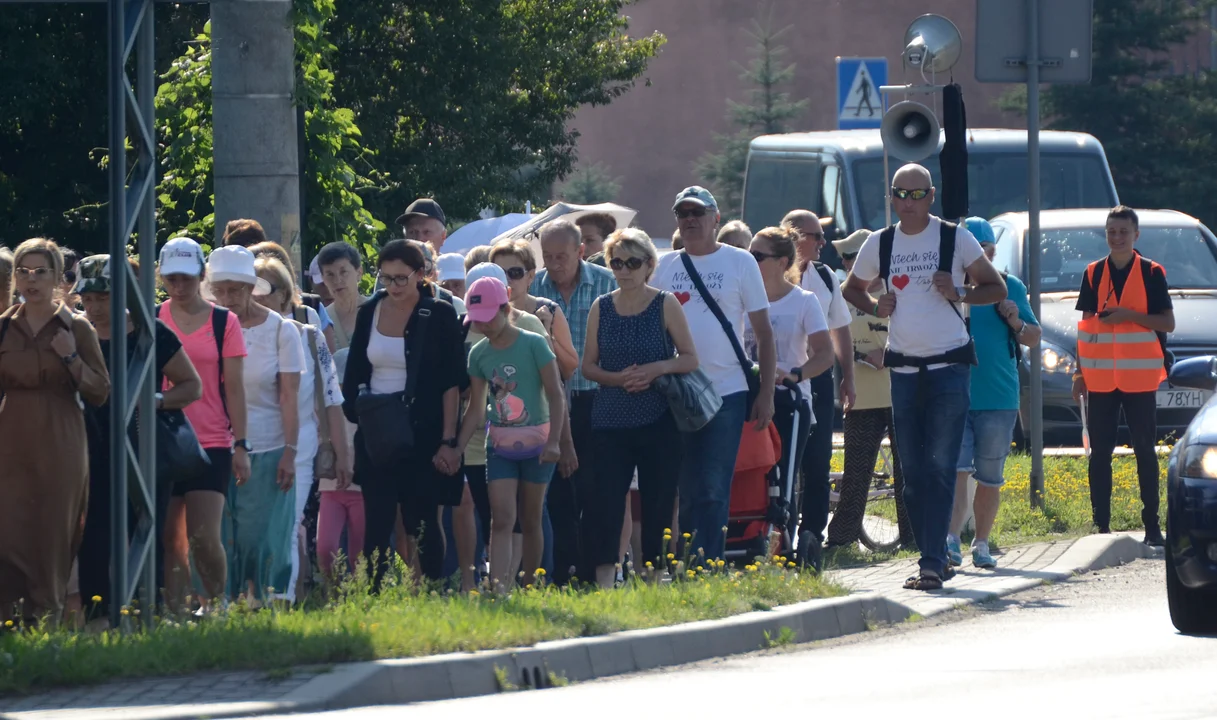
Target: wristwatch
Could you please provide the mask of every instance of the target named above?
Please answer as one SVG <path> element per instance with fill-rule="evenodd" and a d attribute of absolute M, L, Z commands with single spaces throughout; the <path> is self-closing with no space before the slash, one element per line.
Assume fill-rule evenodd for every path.
<path fill-rule="evenodd" d="M 234 449 L 239 448 L 245 450 L 247 453 L 252 452 L 253 448 L 251 443 L 246 439 L 239 439 L 234 444 Z"/>
<path fill-rule="evenodd" d="M 159 392 L 154 394 L 154 404 L 155 408 L 159 410 L 163 408 L 163 394 Z"/>
<path fill-rule="evenodd" d="M 967 286 L 955 286 L 955 290 L 959 299 L 958 302 L 963 302 L 963 301 L 968 289 Z"/>
<path fill-rule="evenodd" d="M 449 437 L 451 438 L 446 438 L 441 441 L 444 446 L 454 449 L 458 448 L 458 439 L 455 437 Z"/>
<path fill-rule="evenodd" d="M 802 382 L 804 379 L 803 372 L 801 367 L 795 367 L 790 369 L 790 374 L 796 376 L 796 382 Z"/>
<path fill-rule="evenodd" d="M 61 355 L 61 359 L 64 365 L 71 365 L 79 356 L 77 352 L 74 352 L 68 355 L 62 356 Z"/>

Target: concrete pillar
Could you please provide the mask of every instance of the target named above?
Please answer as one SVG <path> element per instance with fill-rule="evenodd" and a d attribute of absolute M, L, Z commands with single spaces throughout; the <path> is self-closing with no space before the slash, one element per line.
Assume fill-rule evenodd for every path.
<path fill-rule="evenodd" d="M 238 218 L 254 218 L 262 224 L 269 239 L 282 244 L 294 258 L 299 259 L 300 214 L 299 163 L 297 136 L 297 119 L 292 100 L 295 83 L 294 35 L 290 20 L 291 0 L 228 0 L 211 4 L 214 137 L 215 224 L 217 245 L 227 221 Z"/>

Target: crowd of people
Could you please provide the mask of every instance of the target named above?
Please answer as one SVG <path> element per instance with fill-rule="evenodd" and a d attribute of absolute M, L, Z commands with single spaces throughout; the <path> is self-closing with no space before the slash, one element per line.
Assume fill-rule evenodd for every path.
<path fill-rule="evenodd" d="M 291 256 L 250 219 L 232 221 L 210 255 L 187 236 L 165 242 L 155 271 L 166 299 L 156 309 L 157 413 L 183 413 L 208 462 L 189 476 L 158 479 L 158 579 L 169 611 L 205 614 L 240 598 L 251 605 L 303 599 L 315 579 L 331 580 L 365 565 L 375 592 L 398 556 L 414 582 L 458 577 L 461 591 L 584 581 L 609 589 L 630 572 L 658 581 L 674 557 L 714 563 L 724 556 L 733 477 L 742 435 L 778 424 L 784 457 L 778 468 L 795 468 L 798 559 L 818 572 L 824 552 L 858 543 L 874 463 L 884 437 L 892 439 L 900 543 L 921 550 L 919 570 L 905 586 L 939 590 L 959 565 L 970 478 L 975 478 L 973 565 L 996 568 L 989 543 L 1018 412 L 1020 348 L 1040 341 L 1024 284 L 993 269 L 993 229 L 980 217 L 955 225 L 929 214 L 935 191 L 928 170 L 911 164 L 895 173 L 891 191 L 898 224 L 877 232 L 862 230 L 833 241 L 848 274 L 844 282 L 819 260 L 831 219 L 794 208 L 779 225 L 754 232 L 740 221 L 723 224 L 714 195 L 697 185 L 681 191 L 673 202 L 678 249 L 661 257 L 647 234 L 602 214 L 554 220 L 539 229 L 540 259 L 528 241 L 504 241 L 458 254 L 442 252 L 448 223 L 439 202 L 420 198 L 398 220 L 405 237 L 385 243 L 372 260 L 376 290 L 364 295 L 365 260 L 353 246 L 335 242 L 321 248 L 306 271 L 315 295 L 302 291 Z M 110 477 L 107 349 L 121 324 L 130 345 L 136 334 L 132 319 L 109 317 L 113 257 L 77 257 L 46 239 L 33 239 L 0 254 L 0 298 L 14 303 L 0 317 L 0 454 L 5 502 L 0 510 L 0 617 L 33 619 L 78 609 L 91 618 L 110 595 Z M 1169 333 L 1169 300 L 1135 282 L 1123 288 L 1134 253 L 1136 213 L 1116 208 L 1110 270 L 1080 302 L 1085 323 L 1117 323 Z M 1133 403 L 1126 377 L 1091 374 L 1084 352 L 1076 390 L 1090 389 L 1092 409 Z M 706 416 L 692 429 L 669 389 L 695 373 L 713 387 Z M 845 463 L 835 514 L 829 519 L 834 400 L 844 411 Z M 1092 463 L 1095 523 L 1108 530 L 1111 477 Z M 1147 541 L 1159 540 L 1156 505 L 1146 500 Z"/>

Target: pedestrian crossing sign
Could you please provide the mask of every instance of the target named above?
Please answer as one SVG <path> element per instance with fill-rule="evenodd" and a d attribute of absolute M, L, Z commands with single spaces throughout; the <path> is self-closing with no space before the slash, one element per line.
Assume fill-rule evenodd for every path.
<path fill-rule="evenodd" d="M 884 99 L 878 89 L 887 83 L 887 58 L 845 58 L 837 57 L 838 119 L 837 128 L 842 129 L 880 128 L 885 110 Z"/>

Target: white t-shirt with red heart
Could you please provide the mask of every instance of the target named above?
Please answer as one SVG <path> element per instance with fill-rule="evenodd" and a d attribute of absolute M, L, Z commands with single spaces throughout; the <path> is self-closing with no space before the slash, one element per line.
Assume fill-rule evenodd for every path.
<path fill-rule="evenodd" d="M 719 322 L 703 300 L 689 276 L 681 259 L 682 252 L 671 252 L 662 257 L 650 282 L 653 287 L 670 292 L 681 302 L 695 345 L 701 368 L 711 380 L 717 392 L 722 396 L 747 391 L 747 382 L 729 339 Z M 746 314 L 767 309 L 769 305 L 763 281 L 756 260 L 746 251 L 727 245 L 718 245 L 716 251 L 708 255 L 690 257 L 703 282 L 731 324 L 742 348 Z"/>
<path fill-rule="evenodd" d="M 921 233 L 911 236 L 905 234 L 897 224 L 892 250 L 888 287 L 897 297 L 896 307 L 889 323 L 888 349 L 914 357 L 929 357 L 941 354 L 966 344 L 969 338 L 968 329 L 949 301 L 934 287 L 932 277 L 938 269 L 941 219 L 931 216 L 930 224 Z M 977 240 L 966 228 L 960 226 L 957 231 L 952 271 L 955 286 L 963 286 L 966 269 L 982 256 L 983 252 Z M 875 231 L 861 247 L 852 272 L 856 277 L 869 283 L 880 274 L 879 251 L 881 231 Z"/>

